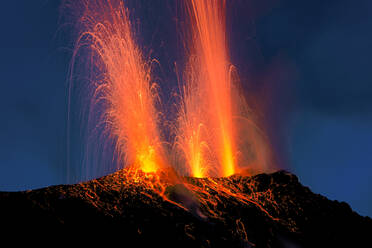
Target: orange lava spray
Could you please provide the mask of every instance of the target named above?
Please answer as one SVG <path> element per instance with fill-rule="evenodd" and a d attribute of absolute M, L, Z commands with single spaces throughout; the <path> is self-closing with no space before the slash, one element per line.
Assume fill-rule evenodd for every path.
<path fill-rule="evenodd" d="M 223 176 L 229 176 L 235 173 L 235 161 L 233 152 L 234 150 L 231 97 L 231 85 L 230 68 L 227 51 L 225 29 L 225 1 L 198 1 L 190 0 L 187 4 L 189 16 L 191 20 L 192 38 L 192 53 L 196 54 L 189 57 L 189 63 L 186 73 L 186 84 L 183 94 L 183 101 L 181 111 L 179 117 L 179 132 L 178 141 L 185 153 L 187 162 L 191 169 L 192 176 L 201 177 L 213 174 Z"/>
<path fill-rule="evenodd" d="M 123 1 L 107 0 L 102 1 L 94 0 L 81 0 L 83 13 L 80 19 L 82 30 L 76 44 L 74 58 L 82 47 L 88 47 L 93 65 L 91 71 L 95 75 L 89 86 L 95 88 L 90 104 L 100 104 L 105 106 L 100 118 L 106 132 L 115 143 L 115 150 L 121 168 L 125 164 L 130 165 L 145 172 L 154 172 L 163 167 L 165 162 L 158 124 L 158 117 L 159 113 L 156 107 L 158 97 L 157 90 L 158 86 L 152 82 L 151 71 L 151 61 L 145 61 L 143 56 L 135 40 L 135 36 L 129 16 L 129 11 L 125 8 Z"/>
<path fill-rule="evenodd" d="M 187 41 L 190 52 L 185 72 L 182 100 L 178 118 L 177 145 L 183 152 L 191 174 L 196 177 L 217 176 L 230 176 L 239 170 L 237 164 L 251 166 L 255 164 L 263 169 L 267 162 L 268 150 L 262 134 L 253 121 L 252 112 L 248 107 L 244 98 L 239 92 L 235 84 L 234 69 L 229 60 L 228 48 L 226 36 L 226 2 L 218 0 L 186 0 L 187 17 L 190 21 L 191 39 Z"/>

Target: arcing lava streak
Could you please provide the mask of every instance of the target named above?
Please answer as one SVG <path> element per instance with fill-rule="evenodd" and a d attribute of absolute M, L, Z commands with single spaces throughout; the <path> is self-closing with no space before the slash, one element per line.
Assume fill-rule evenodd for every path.
<path fill-rule="evenodd" d="M 90 104 L 102 104 L 105 108 L 101 117 L 106 130 L 115 142 L 115 147 L 120 165 L 128 164 L 146 172 L 153 172 L 164 166 L 165 162 L 158 125 L 158 112 L 156 108 L 157 92 L 157 85 L 152 82 L 150 62 L 144 60 L 143 56 L 135 41 L 128 10 L 124 6 L 122 1 L 110 0 L 82 0 L 83 11 L 81 19 L 80 35 L 76 43 L 74 57 L 82 47 L 87 46 L 92 54 L 93 62 L 91 73 L 96 74 L 91 85 L 94 89 L 93 100 Z"/>

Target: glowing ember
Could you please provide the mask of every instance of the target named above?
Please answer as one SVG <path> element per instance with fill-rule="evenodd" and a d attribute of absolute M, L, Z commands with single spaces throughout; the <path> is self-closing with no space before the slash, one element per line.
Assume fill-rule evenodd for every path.
<path fill-rule="evenodd" d="M 157 85 L 152 82 L 150 63 L 144 60 L 141 52 L 135 41 L 128 10 L 123 6 L 123 2 L 114 0 L 96 1 L 85 0 L 80 2 L 83 7 L 83 14 L 81 18 L 82 30 L 75 49 L 75 57 L 81 47 L 89 46 L 94 63 L 92 73 L 99 74 L 91 84 L 94 88 L 94 99 L 91 104 L 103 104 L 105 109 L 101 117 L 106 129 L 111 137 L 116 143 L 116 150 L 121 168 L 124 163 L 146 172 L 153 172 L 164 166 L 165 162 L 158 127 L 158 113 L 155 105 L 157 97 Z"/>

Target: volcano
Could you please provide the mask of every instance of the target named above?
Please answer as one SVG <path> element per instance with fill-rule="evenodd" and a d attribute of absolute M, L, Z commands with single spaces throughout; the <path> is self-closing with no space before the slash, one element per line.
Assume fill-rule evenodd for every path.
<path fill-rule="evenodd" d="M 250 176 L 236 175 L 220 178 L 202 178 L 180 177 L 176 180 L 167 180 L 170 172 L 162 172 L 156 177 L 152 174 L 132 171 L 124 169 L 113 174 L 94 180 L 73 185 L 61 185 L 20 192 L 0 192 L 1 211 L 0 216 L 2 226 L 15 231 L 19 234 L 34 232 L 42 238 L 48 233 L 52 233 L 61 240 L 73 234 L 84 240 L 82 231 L 90 233 L 90 240 L 123 240 L 128 244 L 133 244 L 137 247 L 319 247 L 361 247 L 366 244 L 372 231 L 372 218 L 363 217 L 354 212 L 347 203 L 330 200 L 323 196 L 313 193 L 309 188 L 302 185 L 296 176 L 286 171 Z"/>

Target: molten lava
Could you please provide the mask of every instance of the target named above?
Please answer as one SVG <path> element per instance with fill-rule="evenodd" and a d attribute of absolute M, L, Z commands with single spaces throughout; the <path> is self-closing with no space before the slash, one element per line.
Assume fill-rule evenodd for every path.
<path fill-rule="evenodd" d="M 84 11 L 80 20 L 82 24 L 81 33 L 77 41 L 75 53 L 84 46 L 89 46 L 94 62 L 94 67 L 91 71 L 97 79 L 90 82 L 94 89 L 94 97 L 93 104 L 103 104 L 105 109 L 100 119 L 104 123 L 106 132 L 115 140 L 115 147 L 121 167 L 126 163 L 145 172 L 154 172 L 165 165 L 165 160 L 158 127 L 158 112 L 156 108 L 157 86 L 152 80 L 150 62 L 144 60 L 142 53 L 135 41 L 135 37 L 129 17 L 129 11 L 124 6 L 122 1 L 109 0 L 101 1 L 81 0 Z"/>
<path fill-rule="evenodd" d="M 183 100 L 178 120 L 178 143 L 183 150 L 192 175 L 196 177 L 215 176 L 229 176 L 235 173 L 234 138 L 232 118 L 231 93 L 231 77 L 226 44 L 225 25 L 225 1 L 196 1 L 192 0 L 187 2 L 187 10 L 191 25 L 192 40 L 190 40 L 191 52 L 185 74 L 186 85 L 183 91 Z"/>
<path fill-rule="evenodd" d="M 254 124 L 252 114 L 234 82 L 233 66 L 229 62 L 228 49 L 226 35 L 226 1 L 213 0 L 209 1 L 189 0 L 186 2 L 187 16 L 190 21 L 191 37 L 188 41 L 190 53 L 185 72 L 185 85 L 182 92 L 183 96 L 178 118 L 177 143 L 183 152 L 191 174 L 196 177 L 217 176 L 230 176 L 238 171 L 237 164 L 248 166 L 258 166 L 262 168 L 266 165 L 268 154 L 264 139 Z"/>
<path fill-rule="evenodd" d="M 175 163 L 170 168 L 165 153 L 159 122 L 159 111 L 157 107 L 158 87 L 152 80 L 151 62 L 145 60 L 136 42 L 128 11 L 120 0 L 80 0 L 81 16 L 78 23 L 80 32 L 75 46 L 72 64 L 74 66 L 81 53 L 90 64 L 88 87 L 94 90 L 88 105 L 89 112 L 88 121 L 92 121 L 95 127 L 102 125 L 104 129 L 99 134 L 108 134 L 110 140 L 114 141 L 115 151 L 113 161 L 117 160 L 120 168 L 128 165 L 115 184 L 125 186 L 152 198 L 154 193 L 165 200 L 189 211 L 201 218 L 218 218 L 220 205 L 227 199 L 232 198 L 240 204 L 253 204 L 274 220 L 264 204 L 269 202 L 271 206 L 276 206 L 270 190 L 255 193 L 253 184 L 242 183 L 239 175 L 222 179 L 211 177 L 228 177 L 240 171 L 238 165 L 251 168 L 255 165 L 262 169 L 267 163 L 267 149 L 264 137 L 254 123 L 251 111 L 234 83 L 233 68 L 229 61 L 226 33 L 226 1 L 210 0 L 188 0 L 186 6 L 191 32 L 191 38 L 188 42 L 190 52 L 184 75 L 185 80 L 177 122 L 176 144 L 184 156 L 186 171 L 198 179 L 178 176 L 173 169 L 179 169 L 179 165 Z M 95 121 L 98 114 L 98 124 Z"/>
<path fill-rule="evenodd" d="M 217 0 L 204 1 L 200 0 L 186 0 L 186 11 L 191 37 L 186 42 L 189 52 L 184 75 L 184 84 L 179 112 L 177 120 L 176 144 L 182 155 L 187 173 L 195 177 L 226 177 L 240 172 L 242 168 L 249 168 L 256 172 L 258 168 L 262 171 L 266 168 L 269 156 L 266 140 L 256 125 L 251 111 L 239 90 L 233 67 L 230 62 L 226 33 L 226 2 Z M 105 140 L 113 141 L 115 153 L 111 160 L 117 162 L 118 169 L 128 166 L 146 173 L 158 172 L 170 166 L 163 144 L 162 131 L 159 127 L 158 86 L 152 79 L 151 60 L 146 60 L 136 42 L 128 11 L 121 0 L 83 0 L 77 1 L 65 0 L 71 4 L 76 3 L 81 11 L 77 24 L 79 32 L 74 51 L 72 65 L 83 59 L 89 65 L 88 76 L 89 88 L 93 92 L 88 100 L 88 126 L 97 130 L 99 138 L 106 135 Z M 103 147 L 98 156 L 106 156 L 106 146 Z M 180 164 L 173 163 L 173 169 L 180 169 Z"/>

